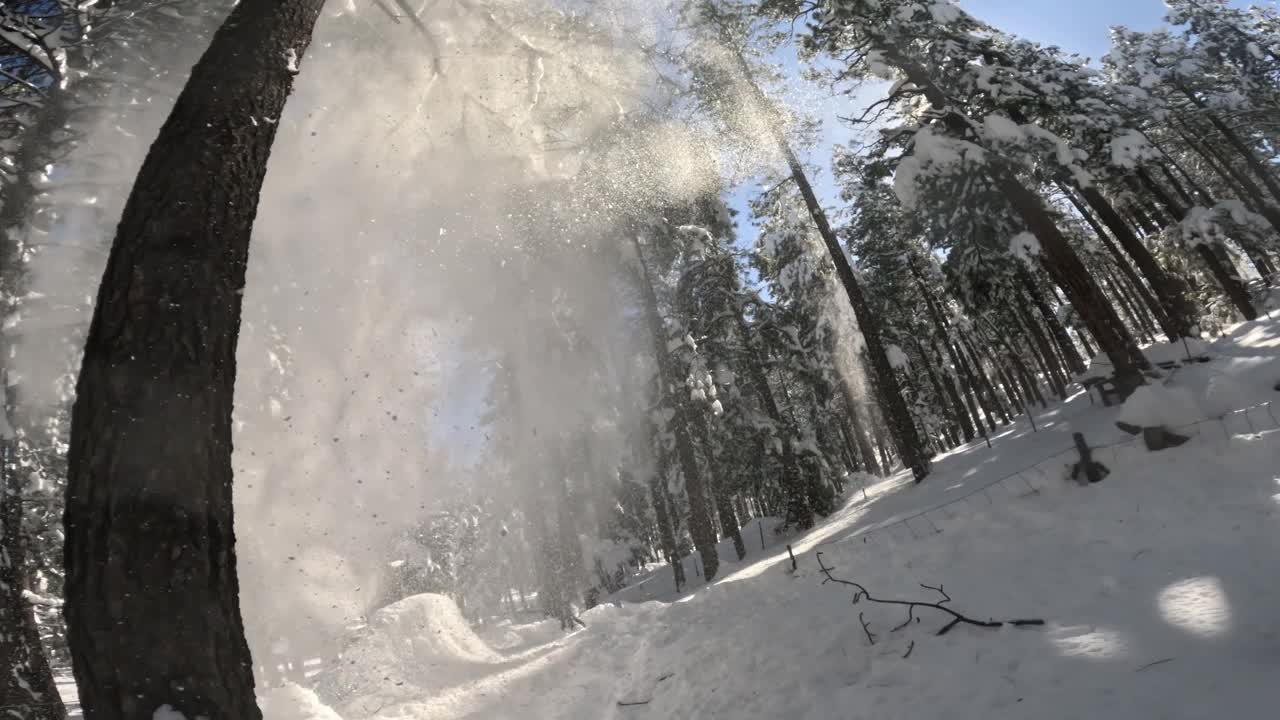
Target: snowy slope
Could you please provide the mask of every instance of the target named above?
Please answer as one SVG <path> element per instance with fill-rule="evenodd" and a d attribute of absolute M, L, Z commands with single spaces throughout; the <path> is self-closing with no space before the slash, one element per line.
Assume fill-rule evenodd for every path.
<path fill-rule="evenodd" d="M 549 623 L 497 626 L 478 637 L 449 600 L 438 596 L 411 597 L 376 614 L 336 671 L 323 674 L 317 694 L 292 685 L 263 692 L 266 720 L 389 718 L 404 720 L 649 720 L 692 717 L 701 720 L 875 718 L 882 720 L 1068 719 L 1274 717 L 1280 702 L 1280 626 L 1275 615 L 1280 593 L 1280 408 L 1280 321 L 1246 324 L 1207 349 L 1213 361 L 1178 369 L 1158 386 L 1192 400 L 1204 420 L 1184 429 L 1188 445 L 1153 454 L 1113 425 L 1117 417 L 1136 409 L 1093 406 L 1083 394 L 1037 418 L 1035 431 L 1026 419 L 994 436 L 992 450 L 980 442 L 937 459 L 934 474 L 920 487 L 900 476 L 852 493 L 843 509 L 803 537 L 787 538 L 748 524 L 746 561 L 727 563 L 719 580 L 675 595 L 667 568 L 583 615 L 587 628 L 565 636 Z M 893 631 L 907 617 L 902 607 L 852 602 L 850 588 L 824 583 L 817 552 L 838 578 L 859 582 L 878 598 L 937 601 L 922 584 L 945 587 L 955 610 L 977 619 L 1043 618 L 1044 627 L 985 629 L 962 625 L 938 637 L 948 617 L 930 609 L 916 613 L 920 621 Z M 1084 487 L 1068 479 L 1072 432 L 1083 432 L 1111 473 L 1102 483 Z M 1228 398 L 1253 407 L 1221 417 Z M 799 561 L 793 572 L 785 545 L 790 543 Z M 1146 412 L 1166 410 L 1148 398 Z"/>
<path fill-rule="evenodd" d="M 958 610 L 981 618 L 1038 616 L 1049 621 L 1045 629 L 993 630 L 959 627 L 942 638 L 932 635 L 947 618 L 922 614 L 922 622 L 894 634 L 888 630 L 906 617 L 899 609 L 851 604 L 849 591 L 823 584 L 812 552 L 802 554 L 799 572 L 791 573 L 784 555 L 745 568 L 680 603 L 599 607 L 585 615 L 589 628 L 549 645 L 523 663 L 409 703 L 381 710 L 377 717 L 593 720 L 600 718 L 1017 718 L 1205 718 L 1229 709 L 1244 717 L 1267 717 L 1279 701 L 1280 641 L 1274 621 L 1276 558 L 1280 556 L 1280 490 L 1272 469 L 1280 455 L 1280 432 L 1265 437 L 1203 442 L 1153 457 L 1138 451 L 1120 453 L 1106 482 L 1087 488 L 1063 482 L 1045 483 L 1036 496 L 998 490 L 992 504 L 937 521 L 941 533 L 824 546 L 824 560 L 882 597 L 929 598 L 916 583 L 943 584 Z M 858 620 L 863 611 L 878 642 L 870 647 Z"/>
<path fill-rule="evenodd" d="M 1227 712 L 1244 717 L 1271 717 L 1280 701 L 1280 628 L 1273 616 L 1280 594 L 1276 563 L 1280 553 L 1280 438 L 1265 408 L 1188 428 L 1189 445 L 1154 455 L 1132 442 L 1097 453 L 1113 473 L 1099 485 L 1084 487 L 1068 481 L 1070 433 L 1079 430 L 1098 447 L 1130 439 L 1112 425 L 1123 409 L 1093 407 L 1084 395 L 1037 419 L 1038 433 L 1025 421 L 993 438 L 994 451 L 978 444 L 941 458 L 928 482 L 918 488 L 898 477 L 854 496 L 843 510 L 804 537 L 791 539 L 800 563 L 792 573 L 785 548 L 755 549 L 745 563 L 728 566 L 723 578 L 672 603 L 609 604 L 585 613 L 588 628 L 528 650 L 428 695 L 380 708 L 373 717 L 428 719 L 775 718 L 1203 718 Z M 1203 403 L 1217 378 L 1262 404 L 1276 396 L 1270 385 L 1280 380 L 1280 323 L 1247 325 L 1210 349 L 1215 362 L 1178 371 L 1168 382 Z M 934 612 L 920 612 L 920 622 L 891 633 L 906 616 L 901 608 L 851 603 L 850 589 L 824 584 L 815 559 L 817 550 L 840 577 L 861 582 L 877 597 L 936 600 L 920 583 L 945 586 L 955 609 L 978 619 L 1044 617 L 1046 627 L 990 630 L 961 626 L 941 638 L 934 634 L 948 619 Z M 858 618 L 861 612 L 876 640 L 871 645 Z"/>

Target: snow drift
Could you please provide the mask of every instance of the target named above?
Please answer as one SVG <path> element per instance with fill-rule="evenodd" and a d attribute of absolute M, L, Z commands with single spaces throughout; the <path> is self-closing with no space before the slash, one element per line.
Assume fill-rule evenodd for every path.
<path fill-rule="evenodd" d="M 258 697 L 258 702 L 263 714 L 264 720 L 343 720 L 336 712 L 322 703 L 314 692 L 293 683 L 288 683 L 282 686 L 270 689 Z"/>
<path fill-rule="evenodd" d="M 434 594 L 424 594 L 407 598 L 375 612 L 367 625 L 355 631 L 336 666 L 321 679 L 318 689 L 322 698 L 339 709 L 343 715 L 361 716 L 393 700 L 419 697 L 483 674 L 488 667 L 503 659 L 470 628 L 452 599 Z"/>

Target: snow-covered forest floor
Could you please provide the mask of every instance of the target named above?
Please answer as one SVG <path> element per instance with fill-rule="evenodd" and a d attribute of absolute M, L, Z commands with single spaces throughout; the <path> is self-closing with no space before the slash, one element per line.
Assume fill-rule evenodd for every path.
<path fill-rule="evenodd" d="M 265 692 L 265 717 L 449 719 L 756 718 L 1205 718 L 1228 706 L 1240 717 L 1265 717 L 1280 698 L 1274 679 L 1280 667 L 1275 558 L 1280 557 L 1280 438 L 1273 407 L 1211 418 L 1228 394 L 1254 406 L 1277 399 L 1272 386 L 1280 379 L 1280 321 L 1246 323 L 1208 349 L 1214 361 L 1181 368 L 1159 386 L 1161 396 L 1191 397 L 1209 419 L 1184 431 L 1193 438 L 1183 446 L 1152 454 L 1113 425 L 1122 408 L 1105 408 L 1081 394 L 1037 419 L 1038 432 L 1025 420 L 993 438 L 993 450 L 980 443 L 937 459 L 934 475 L 918 487 L 902 475 L 850 494 L 843 509 L 801 538 L 769 537 L 762 553 L 756 526 L 749 526 L 747 560 L 725 566 L 714 584 L 674 596 L 666 567 L 581 616 L 587 628 L 563 635 L 552 622 L 486 628 L 481 638 L 448 601 L 433 595 L 410 598 L 374 615 L 371 633 L 316 684 L 330 709 L 296 686 Z M 975 619 L 1043 618 L 1044 627 L 987 629 L 961 625 L 938 637 L 950 617 L 926 608 L 901 630 L 906 608 L 852 601 L 852 588 L 823 582 L 817 551 L 837 578 L 859 582 L 877 599 L 939 600 L 924 584 L 944 588 L 954 609 Z M 1069 479 L 1072 432 L 1082 432 L 1112 473 L 1100 484 L 1083 486 Z M 1146 400 L 1145 412 L 1187 411 Z M 792 545 L 799 566 L 793 571 L 786 544 Z"/>

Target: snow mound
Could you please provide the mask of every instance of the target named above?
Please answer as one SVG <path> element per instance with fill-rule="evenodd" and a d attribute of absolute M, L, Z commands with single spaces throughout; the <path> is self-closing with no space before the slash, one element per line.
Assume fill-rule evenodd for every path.
<path fill-rule="evenodd" d="M 318 688 L 321 698 L 333 705 L 344 715 L 368 714 L 368 708 L 460 684 L 485 671 L 477 666 L 487 666 L 500 662 L 502 657 L 470 628 L 452 599 L 434 594 L 424 594 L 407 598 L 377 611 L 346 646 L 337 667 L 322 679 Z"/>
<path fill-rule="evenodd" d="M 1209 417 L 1216 417 L 1269 400 L 1264 394 L 1259 394 L 1258 389 L 1249 385 L 1230 375 L 1218 374 L 1209 378 L 1205 390 L 1204 409 Z"/>
<path fill-rule="evenodd" d="M 314 692 L 293 683 L 288 683 L 282 686 L 267 690 L 265 694 L 258 697 L 258 702 L 263 712 L 263 720 L 343 720 L 335 711 L 322 703 Z"/>
<path fill-rule="evenodd" d="M 482 637 L 493 648 L 506 652 L 513 652 L 549 643 L 566 635 L 558 620 L 546 620 L 520 624 L 506 619 L 496 624 L 488 626 L 483 632 Z"/>
<path fill-rule="evenodd" d="M 404 652 L 399 653 L 409 659 L 424 661 L 445 660 L 472 663 L 489 663 L 499 661 L 499 656 L 477 636 L 463 617 L 452 599 L 441 595 L 425 594 L 407 598 L 377 611 L 369 623 L 376 633 L 389 635 L 402 645 Z"/>
<path fill-rule="evenodd" d="M 1117 421 L 1141 427 L 1152 427 L 1163 426 L 1171 429 L 1191 424 L 1205 419 L 1205 415 L 1190 390 L 1180 387 L 1171 387 L 1159 385 L 1147 385 L 1138 388 L 1125 403 Z"/>
<path fill-rule="evenodd" d="M 1115 369 L 1108 356 L 1104 353 L 1099 353 L 1090 361 L 1086 370 L 1075 378 L 1076 381 L 1082 381 L 1095 378 L 1102 378 L 1109 377 L 1113 374 Z"/>

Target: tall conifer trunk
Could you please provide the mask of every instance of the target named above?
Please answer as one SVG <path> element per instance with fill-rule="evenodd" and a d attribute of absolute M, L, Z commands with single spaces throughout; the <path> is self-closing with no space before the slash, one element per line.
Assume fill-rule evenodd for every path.
<path fill-rule="evenodd" d="M 108 261 L 87 340 L 71 425 L 65 549 L 68 638 L 82 706 L 88 720 L 149 720 L 166 706 L 188 718 L 258 720 L 251 661 L 239 609 L 232 502 L 231 421 L 241 304 L 251 232 L 278 122 L 323 4 L 322 0 L 242 0 L 213 38 L 147 156 L 125 208 Z"/>

